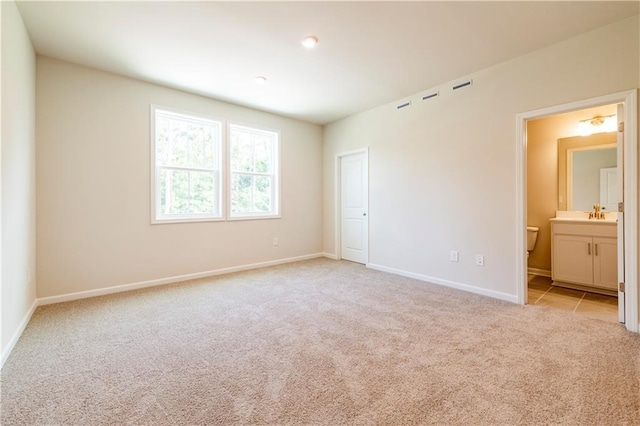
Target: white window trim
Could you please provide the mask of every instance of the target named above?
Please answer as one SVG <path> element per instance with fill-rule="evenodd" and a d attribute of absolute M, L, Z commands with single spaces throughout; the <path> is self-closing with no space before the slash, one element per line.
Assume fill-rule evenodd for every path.
<path fill-rule="evenodd" d="M 226 189 L 226 213 L 228 221 L 256 220 L 271 219 L 281 219 L 281 213 L 281 132 L 278 130 L 256 125 L 232 121 L 228 121 L 226 135 L 227 135 L 226 146 L 227 151 L 225 169 L 227 171 L 226 176 L 228 183 Z M 274 133 L 277 135 L 274 157 L 276 163 L 274 177 L 275 181 L 274 188 L 274 203 L 276 214 L 268 213 L 249 213 L 232 215 L 231 208 L 231 176 L 232 174 L 230 161 L 231 151 L 231 138 L 230 138 L 232 126 L 240 127 Z"/>
<path fill-rule="evenodd" d="M 150 214 L 151 224 L 164 224 L 198 222 L 210 222 L 225 221 L 227 208 L 223 205 L 226 198 L 226 187 L 227 183 L 225 169 L 226 148 L 227 144 L 226 133 L 227 127 L 226 120 L 217 117 L 204 114 L 181 110 L 174 108 L 151 104 L 150 107 L 150 175 Z M 197 118 L 209 121 L 219 122 L 220 126 L 220 146 L 218 172 L 220 183 L 218 190 L 217 196 L 219 207 L 219 215 L 215 216 L 199 214 L 181 215 L 175 215 L 177 217 L 170 217 L 174 215 L 164 215 L 163 219 L 156 216 L 157 205 L 157 200 L 159 199 L 158 188 L 156 184 L 157 174 L 158 168 L 156 164 L 156 150 L 155 119 L 157 110 L 184 116 L 187 118 Z M 185 168 L 190 170 L 195 168 Z"/>

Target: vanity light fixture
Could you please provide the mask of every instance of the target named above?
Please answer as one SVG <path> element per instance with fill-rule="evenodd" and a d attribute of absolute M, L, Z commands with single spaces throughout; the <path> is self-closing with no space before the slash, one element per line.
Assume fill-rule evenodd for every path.
<path fill-rule="evenodd" d="M 256 76 L 254 79 L 255 83 L 259 85 L 263 85 L 266 84 L 267 80 L 267 78 L 263 76 Z"/>
<path fill-rule="evenodd" d="M 302 44 L 305 48 L 310 49 L 314 48 L 318 42 L 318 38 L 315 36 L 310 35 L 306 37 L 302 40 Z"/>
<path fill-rule="evenodd" d="M 588 136 L 595 133 L 615 132 L 617 129 L 617 115 L 610 115 L 608 116 L 597 116 L 590 119 L 580 120 L 578 124 L 578 132 L 580 136 Z"/>

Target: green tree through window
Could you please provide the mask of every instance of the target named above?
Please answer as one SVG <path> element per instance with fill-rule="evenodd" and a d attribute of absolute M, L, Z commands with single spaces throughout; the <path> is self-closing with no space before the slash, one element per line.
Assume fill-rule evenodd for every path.
<path fill-rule="evenodd" d="M 221 217 L 220 195 L 221 185 L 220 160 L 222 122 L 162 109 L 154 108 L 155 164 L 155 220 L 204 219 Z"/>
<path fill-rule="evenodd" d="M 231 125 L 229 145 L 230 155 L 230 203 L 230 214 L 233 218 L 278 216 L 278 133 L 239 125 Z"/>

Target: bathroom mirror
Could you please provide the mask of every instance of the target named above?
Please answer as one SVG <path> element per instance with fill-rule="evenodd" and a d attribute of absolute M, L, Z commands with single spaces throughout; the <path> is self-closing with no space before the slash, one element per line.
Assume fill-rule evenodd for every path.
<path fill-rule="evenodd" d="M 598 203 L 609 211 L 615 211 L 616 207 L 617 181 L 617 166 L 616 133 L 603 133 L 582 137 L 575 137 L 558 139 L 558 210 L 567 211 L 591 211 L 594 203 Z"/>

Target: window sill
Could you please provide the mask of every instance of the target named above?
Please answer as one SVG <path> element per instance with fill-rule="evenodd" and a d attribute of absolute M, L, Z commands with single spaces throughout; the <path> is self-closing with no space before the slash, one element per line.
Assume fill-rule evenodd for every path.
<path fill-rule="evenodd" d="M 161 219 L 151 219 L 151 225 L 173 224 L 184 223 L 188 223 L 211 222 L 224 222 L 226 218 L 220 217 L 218 218 L 183 218 Z"/>
<path fill-rule="evenodd" d="M 227 221 L 235 221 L 254 220 L 277 219 L 281 219 L 281 215 L 264 215 L 260 216 L 246 216 L 228 217 Z"/>

